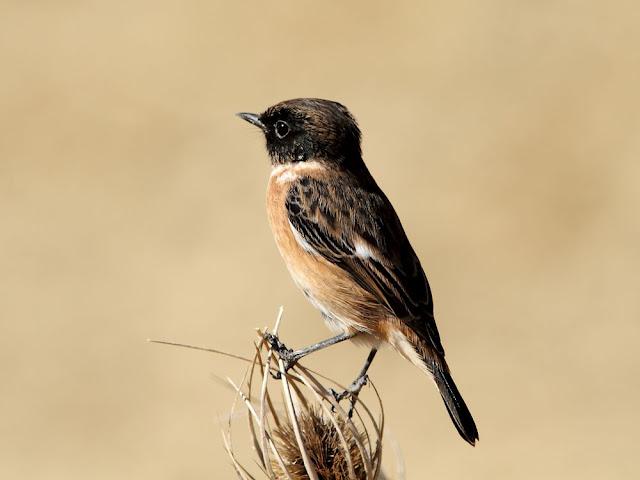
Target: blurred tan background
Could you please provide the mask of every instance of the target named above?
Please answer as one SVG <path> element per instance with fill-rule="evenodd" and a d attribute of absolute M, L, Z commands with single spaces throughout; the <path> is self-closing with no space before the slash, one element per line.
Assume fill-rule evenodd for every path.
<path fill-rule="evenodd" d="M 227 413 L 233 396 L 213 376 L 241 376 L 240 363 L 198 352 L 145 343 L 148 337 L 195 343 L 248 355 L 256 328 L 272 323 L 279 305 L 285 305 L 284 340 L 298 347 L 326 337 L 328 330 L 287 276 L 269 232 L 263 205 L 269 166 L 260 133 L 233 116 L 236 111 L 259 111 L 287 97 L 314 96 L 340 100 L 353 111 L 363 128 L 365 160 L 396 207 L 431 280 L 441 332 L 457 380 L 477 420 L 482 440 L 474 450 L 457 437 L 434 387 L 392 351 L 385 351 L 371 369 L 386 404 L 389 437 L 387 459 L 393 469 L 392 442 L 400 445 L 409 479 L 575 479 L 630 478 L 638 475 L 640 383 L 639 341 L 640 195 L 640 8 L 636 2 L 559 1 L 349 2 L 219 2 L 215 1 L 33 2 L 3 0 L 0 19 L 0 478 L 137 479 L 233 478 L 223 451 L 218 420 Z M 344 381 L 352 380 L 367 352 L 343 344 L 309 359 L 306 363 Z"/>

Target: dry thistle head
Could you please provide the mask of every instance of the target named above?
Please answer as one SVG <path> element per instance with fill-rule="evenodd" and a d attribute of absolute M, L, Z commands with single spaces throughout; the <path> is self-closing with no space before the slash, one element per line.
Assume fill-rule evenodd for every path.
<path fill-rule="evenodd" d="M 351 459 L 356 480 L 363 480 L 367 478 L 367 472 L 362 457 L 359 452 L 355 436 L 362 442 L 363 437 L 361 433 L 354 433 L 346 427 L 345 422 L 342 418 L 338 418 L 338 428 L 320 411 L 316 407 L 312 407 L 307 411 L 302 411 L 298 417 L 298 421 L 304 445 L 319 479 L 329 479 L 342 480 L 351 479 L 347 457 Z M 276 447 L 289 471 L 290 477 L 294 480 L 306 480 L 310 478 L 307 474 L 300 448 L 296 440 L 292 424 L 288 420 L 273 429 Z M 275 459 L 271 459 L 271 467 L 277 480 L 289 478 Z M 343 433 L 348 449 L 345 449 L 337 429 Z"/>
<path fill-rule="evenodd" d="M 249 429 L 262 472 L 267 478 L 275 480 L 327 480 L 332 479 L 375 480 L 381 478 L 381 460 L 384 417 L 381 401 L 372 383 L 378 402 L 377 407 L 379 419 L 358 397 L 352 419 L 335 399 L 330 389 L 320 381 L 330 382 L 331 386 L 342 387 L 329 379 L 307 369 L 298 363 L 285 373 L 281 362 L 265 341 L 261 337 L 252 364 L 240 387 L 229 380 L 249 414 Z M 236 406 L 235 402 L 229 420 L 228 429 L 223 434 L 226 448 L 239 478 L 247 480 L 257 478 L 237 460 L 231 440 L 231 422 Z M 271 373 L 280 372 L 281 378 L 277 381 L 273 379 Z M 281 391 L 281 402 L 273 394 L 276 389 Z M 273 332 L 277 333 L 281 312 Z"/>

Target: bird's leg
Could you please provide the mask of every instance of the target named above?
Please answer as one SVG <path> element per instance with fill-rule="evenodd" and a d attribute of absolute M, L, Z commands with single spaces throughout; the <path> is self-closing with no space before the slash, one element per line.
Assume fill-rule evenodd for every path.
<path fill-rule="evenodd" d="M 367 384 L 368 380 L 367 372 L 377 352 L 377 348 L 372 348 L 359 374 L 347 389 L 339 393 L 332 389 L 331 392 L 338 403 L 339 402 L 346 397 L 350 397 L 350 408 L 348 414 L 349 418 L 352 417 L 354 408 L 358 398 L 358 396 L 362 388 Z"/>
<path fill-rule="evenodd" d="M 353 338 L 356 334 L 354 333 L 344 333 L 311 345 L 305 348 L 297 350 L 293 350 L 289 349 L 281 342 L 277 336 L 271 333 L 265 333 L 264 336 L 265 340 L 270 344 L 272 350 L 276 352 L 281 360 L 283 360 L 285 372 L 295 365 L 299 360 L 309 354 L 349 339 Z M 280 371 L 275 376 L 275 378 L 280 378 Z"/>

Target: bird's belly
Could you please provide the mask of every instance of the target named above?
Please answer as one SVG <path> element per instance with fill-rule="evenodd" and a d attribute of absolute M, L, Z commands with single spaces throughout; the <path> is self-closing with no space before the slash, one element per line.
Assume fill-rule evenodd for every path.
<path fill-rule="evenodd" d="M 368 303 L 363 292 L 355 288 L 351 281 L 345 281 L 346 272 L 335 271 L 335 267 L 313 254 L 305 252 L 293 252 L 291 248 L 280 248 L 282 256 L 293 280 L 311 304 L 320 311 L 328 327 L 336 333 L 348 332 L 353 333 L 371 331 L 370 320 L 363 311 L 363 307 Z"/>

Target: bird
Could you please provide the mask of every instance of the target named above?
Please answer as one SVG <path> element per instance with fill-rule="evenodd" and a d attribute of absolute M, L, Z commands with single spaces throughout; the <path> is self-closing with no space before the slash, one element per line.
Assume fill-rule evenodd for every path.
<path fill-rule="evenodd" d="M 356 396 L 367 381 L 367 371 L 380 347 L 387 344 L 429 376 L 437 387 L 452 421 L 460 436 L 473 447 L 479 438 L 476 424 L 451 375 L 435 320 L 432 292 L 421 264 L 390 201 L 373 178 L 362 157 L 360 128 L 355 118 L 345 106 L 338 102 L 315 98 L 298 98 L 277 103 L 259 114 L 243 112 L 236 115 L 263 131 L 271 167 L 266 198 L 268 219 L 278 248 L 293 280 L 313 306 L 317 308 L 335 336 L 299 350 L 290 350 L 273 334 L 264 335 L 289 368 L 306 355 L 346 340 L 351 340 L 367 344 L 371 348 L 361 372 L 348 389 L 337 395 L 338 401 L 348 395 Z"/>

